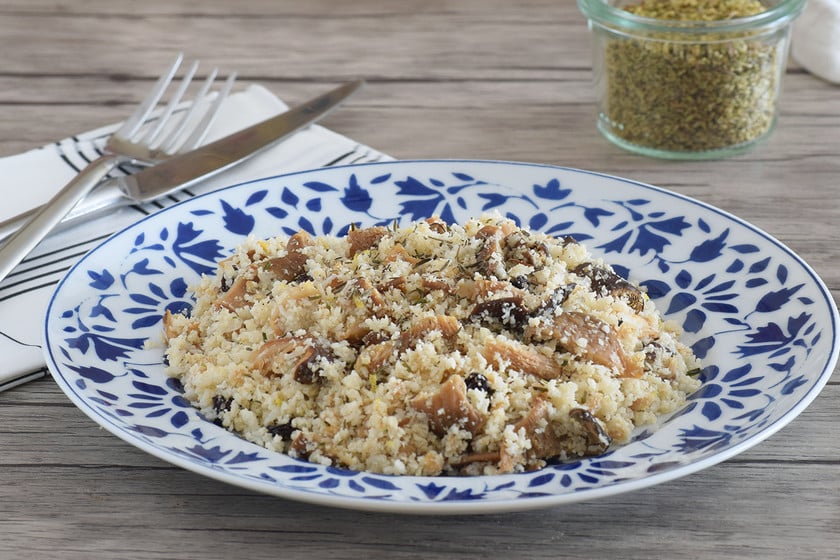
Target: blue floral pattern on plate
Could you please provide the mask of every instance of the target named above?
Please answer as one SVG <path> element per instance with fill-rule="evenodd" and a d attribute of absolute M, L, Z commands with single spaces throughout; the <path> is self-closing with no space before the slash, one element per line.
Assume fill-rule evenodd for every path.
<path fill-rule="evenodd" d="M 163 210 L 117 234 L 82 259 L 62 281 L 50 303 L 45 324 L 46 358 L 54 377 L 73 402 L 100 425 L 142 450 L 196 472 L 272 495 L 342 507 L 400 512 L 459 513 L 516 510 L 566 503 L 636 489 L 682 476 L 726 459 L 758 443 L 788 423 L 815 398 L 831 374 L 838 357 L 836 306 L 819 277 L 789 249 L 754 227 L 713 207 L 651 186 L 591 172 L 533 164 L 480 161 L 406 161 L 332 168 L 269 178 L 220 190 Z M 414 221 L 435 214 L 452 223 L 485 212 L 497 212 L 533 229 L 577 238 L 626 276 L 642 285 L 668 318 L 683 325 L 686 341 L 704 361 L 703 384 L 684 408 L 654 427 L 639 430 L 630 442 L 602 456 L 548 467 L 536 472 L 488 477 L 393 477 L 315 465 L 262 449 L 203 419 L 183 397 L 179 382 L 164 375 L 162 323 L 163 312 L 188 310 L 192 304 L 188 287 L 249 235 L 265 237 L 305 230 L 313 234 L 345 234 L 351 222 L 367 225 Z"/>

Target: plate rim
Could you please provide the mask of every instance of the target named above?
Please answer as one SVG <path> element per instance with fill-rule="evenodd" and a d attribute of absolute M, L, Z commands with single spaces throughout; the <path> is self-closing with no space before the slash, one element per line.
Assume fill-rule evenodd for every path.
<path fill-rule="evenodd" d="M 794 420 L 815 400 L 832 376 L 840 354 L 838 339 L 838 326 L 840 314 L 829 289 L 814 268 L 794 251 L 763 229 L 727 211 L 695 198 L 658 186 L 606 173 L 552 164 L 488 159 L 438 158 L 434 159 L 414 159 L 350 164 L 276 174 L 236 183 L 188 199 L 143 217 L 113 233 L 94 247 L 67 270 L 51 294 L 42 327 L 43 353 L 51 376 L 70 400 L 95 423 L 127 443 L 168 463 L 221 482 L 264 494 L 301 502 L 360 511 L 445 515 L 510 512 L 544 508 L 586 501 L 638 490 L 681 478 L 723 462 L 763 442 Z M 215 470 L 150 445 L 135 435 L 126 431 L 95 411 L 86 400 L 77 395 L 65 378 L 56 371 L 49 335 L 50 316 L 57 297 L 73 272 L 115 238 L 162 214 L 171 212 L 202 199 L 219 196 L 226 191 L 307 174 L 342 172 L 353 169 L 387 166 L 392 167 L 409 166 L 413 164 L 492 165 L 540 168 L 598 177 L 652 191 L 661 196 L 672 197 L 719 215 L 755 233 L 764 240 L 771 243 L 799 265 L 818 289 L 830 312 L 831 351 L 827 353 L 823 370 L 806 393 L 777 419 L 761 428 L 758 433 L 712 455 L 669 470 L 653 473 L 641 478 L 610 483 L 603 486 L 582 491 L 516 499 L 412 502 L 404 500 L 373 500 L 363 497 L 332 496 L 288 488 L 281 484 L 255 481 Z M 376 475 L 386 477 L 427 481 L 441 478 L 398 475 Z M 517 477 L 527 473 L 494 476 Z"/>

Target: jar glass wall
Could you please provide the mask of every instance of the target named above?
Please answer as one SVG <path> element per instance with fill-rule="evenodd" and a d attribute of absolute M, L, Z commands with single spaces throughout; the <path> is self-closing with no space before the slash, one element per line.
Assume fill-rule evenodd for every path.
<path fill-rule="evenodd" d="M 677 159 L 698 159 L 724 157 L 745 151 L 769 135 L 776 124 L 778 100 L 787 59 L 791 22 L 802 10 L 805 0 L 762 0 L 763 11 L 750 16 L 706 21 L 685 21 L 640 16 L 623 9 L 641 0 L 578 0 L 579 8 L 588 19 L 593 41 L 593 72 L 598 111 L 597 126 L 608 139 L 623 148 L 650 156 Z"/>

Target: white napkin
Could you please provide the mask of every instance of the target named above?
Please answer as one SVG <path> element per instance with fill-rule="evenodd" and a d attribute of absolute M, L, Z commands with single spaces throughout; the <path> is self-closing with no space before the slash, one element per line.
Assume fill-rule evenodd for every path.
<path fill-rule="evenodd" d="M 47 374 L 42 356 L 41 341 L 42 325 L 46 306 L 56 284 L 65 272 L 85 253 L 111 234 L 145 215 L 183 199 L 231 184 L 277 174 L 327 166 L 386 160 L 390 157 L 318 125 L 313 125 L 228 171 L 184 192 L 138 207 L 127 207 L 50 236 L 0 284 L 0 391 Z M 119 125 L 113 125 L 72 137 L 22 154 L 0 159 L 0 171 L 6 196 L 0 208 L 0 221 L 44 203 L 88 161 L 97 156 L 108 136 Z M 259 85 L 251 85 L 246 90 L 232 94 L 224 103 L 216 122 L 206 138 L 207 143 L 283 111 L 287 107 L 269 91 Z"/>
<path fill-rule="evenodd" d="M 794 22 L 792 30 L 791 49 L 792 57 L 809 72 L 830 82 L 840 84 L 840 0 L 809 0 L 801 16 Z"/>

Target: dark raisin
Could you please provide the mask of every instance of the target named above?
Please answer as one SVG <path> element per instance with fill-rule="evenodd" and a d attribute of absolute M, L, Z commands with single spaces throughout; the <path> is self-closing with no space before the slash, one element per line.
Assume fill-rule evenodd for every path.
<path fill-rule="evenodd" d="M 230 410 L 233 400 L 233 398 L 226 398 L 220 395 L 215 395 L 213 398 L 213 408 L 216 413 L 220 414 L 229 410 Z"/>
<path fill-rule="evenodd" d="M 298 275 L 293 279 L 291 283 L 302 283 L 307 281 L 311 281 L 314 279 L 313 278 L 309 273 L 305 272 Z"/>
<path fill-rule="evenodd" d="M 230 288 L 230 287 L 227 282 L 227 280 L 225 276 L 221 276 L 220 288 L 220 292 L 222 293 L 226 293 Z"/>
<path fill-rule="evenodd" d="M 328 346 L 316 343 L 312 343 L 306 347 L 305 351 L 293 369 L 293 376 L 295 380 L 303 384 L 313 384 L 319 380 L 320 368 L 320 360 L 323 358 L 329 361 L 335 358 L 331 350 Z"/>
<path fill-rule="evenodd" d="M 514 296 L 512 297 L 505 297 L 484 301 L 475 305 L 469 316 L 470 320 L 477 321 L 492 329 L 495 327 L 506 327 L 512 330 L 517 329 L 521 329 L 528 322 L 529 311 L 522 306 L 522 296 Z"/>
<path fill-rule="evenodd" d="M 360 343 L 364 346 L 368 346 L 375 345 L 390 339 L 390 335 L 384 331 L 370 331 L 363 336 Z"/>
<path fill-rule="evenodd" d="M 511 284 L 516 288 L 525 290 L 529 288 L 529 283 L 528 279 L 526 275 L 519 275 L 511 280 Z"/>
<path fill-rule="evenodd" d="M 283 441 L 291 441 L 292 434 L 295 430 L 291 422 L 287 422 L 287 423 L 271 426 L 266 429 L 271 434 L 275 436 L 280 436 Z"/>
<path fill-rule="evenodd" d="M 574 289 L 576 284 L 566 284 L 568 285 L 561 286 L 544 301 L 543 301 L 534 314 L 547 316 L 553 314 L 557 307 L 561 306 L 566 300 Z"/>
<path fill-rule="evenodd" d="M 486 393 L 490 397 L 494 392 L 485 376 L 478 372 L 471 372 L 464 381 L 468 389 L 475 389 Z"/>

